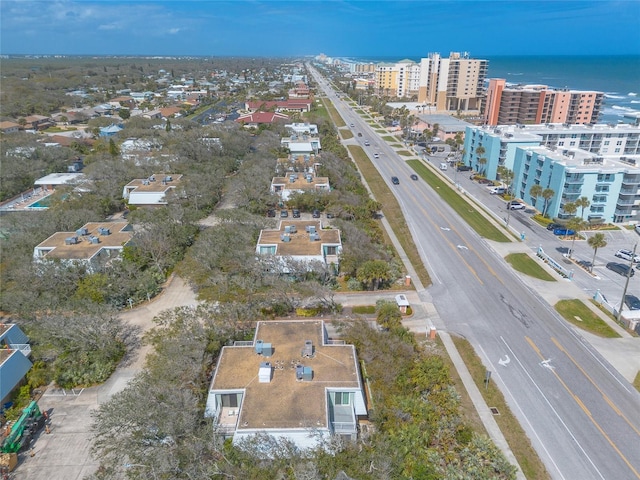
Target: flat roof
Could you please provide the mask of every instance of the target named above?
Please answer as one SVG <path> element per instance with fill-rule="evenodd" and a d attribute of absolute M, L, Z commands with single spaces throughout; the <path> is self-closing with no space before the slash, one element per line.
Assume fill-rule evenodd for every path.
<path fill-rule="evenodd" d="M 86 228 L 89 234 L 85 236 L 76 235 L 76 232 L 57 232 L 35 247 L 39 250 L 52 249 L 43 256 L 48 259 L 76 259 L 78 260 L 89 259 L 96 255 L 99 251 L 105 248 L 116 248 L 121 247 L 131 240 L 133 233 L 131 230 L 122 231 L 128 226 L 128 222 L 94 222 L 85 224 L 82 228 Z M 66 245 L 65 240 L 70 237 L 76 237 L 80 240 L 78 244 Z M 101 235 L 98 230 L 100 228 L 106 228 L 112 232 L 108 235 Z M 88 239 L 92 235 L 99 238 L 99 243 L 95 244 Z"/>
<path fill-rule="evenodd" d="M 283 256 L 322 255 L 322 245 L 341 245 L 340 230 L 332 228 L 323 230 L 321 221 L 317 220 L 305 221 L 287 220 L 289 221 L 282 220 L 277 230 L 262 230 L 258 242 L 258 246 L 263 245 L 277 245 L 276 255 Z M 285 226 L 296 226 L 296 233 L 292 233 L 288 234 L 290 240 L 286 243 L 280 236 L 285 234 Z M 320 239 L 316 241 L 310 241 L 310 234 L 305 230 L 309 226 L 314 226 L 317 234 L 319 235 Z"/>
<path fill-rule="evenodd" d="M 53 173 L 36 180 L 34 183 L 36 185 L 60 185 L 67 184 L 79 181 L 84 177 L 84 173 Z"/>
<path fill-rule="evenodd" d="M 179 174 L 154 174 L 149 177 L 144 179 L 136 179 L 128 183 L 125 187 L 129 188 L 134 187 L 136 193 L 146 193 L 165 192 L 169 189 L 174 187 L 180 182 L 183 175 Z M 165 181 L 166 177 L 171 177 L 170 181 Z M 149 180 L 153 177 L 155 180 L 151 181 Z"/>
<path fill-rule="evenodd" d="M 594 171 L 611 173 L 614 172 L 622 172 L 634 174 L 640 174 L 640 155 L 633 155 L 621 156 L 620 154 L 612 155 L 600 155 L 580 149 L 563 149 L 559 148 L 554 150 L 544 146 L 537 147 L 525 147 L 524 149 L 544 156 L 564 165 L 569 168 L 587 171 Z M 621 158 L 626 158 L 628 161 L 622 161 Z M 629 160 L 637 162 L 633 164 Z"/>
<path fill-rule="evenodd" d="M 258 339 L 273 346 L 273 354 L 270 358 L 256 354 L 254 346 L 228 346 L 223 347 L 210 390 L 245 390 L 236 428 L 301 428 L 315 426 L 327 426 L 326 388 L 338 388 L 357 389 L 361 388 L 354 345 L 324 345 L 323 321 L 308 321 L 270 321 L 258 323 L 254 341 Z M 270 383 L 258 383 L 259 364 L 266 361 L 279 368 L 272 371 L 272 378 Z M 310 381 L 296 381 L 296 365 L 311 366 L 314 378 Z M 307 339 L 313 342 L 314 354 L 313 358 L 301 358 L 301 352 Z"/>
<path fill-rule="evenodd" d="M 328 177 L 318 177 L 312 175 L 311 182 L 307 181 L 304 173 L 295 173 L 296 178 L 292 183 L 289 176 L 283 177 L 274 177 L 272 181 L 272 185 L 284 185 L 284 190 L 313 190 L 316 186 L 320 185 L 324 186 L 329 185 L 329 181 Z"/>

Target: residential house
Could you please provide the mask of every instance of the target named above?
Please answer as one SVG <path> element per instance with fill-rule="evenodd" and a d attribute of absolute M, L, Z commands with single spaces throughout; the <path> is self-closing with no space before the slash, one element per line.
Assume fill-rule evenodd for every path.
<path fill-rule="evenodd" d="M 292 134 L 291 136 L 282 138 L 281 141 L 281 145 L 289 150 L 292 155 L 303 155 L 318 154 L 321 149 L 320 138 L 318 137 L 305 134 Z"/>
<path fill-rule="evenodd" d="M 278 321 L 258 322 L 253 342 L 237 342 L 232 346 L 224 346 L 220 354 L 206 403 L 205 416 L 214 418 L 215 433 L 225 438 L 232 437 L 234 445 L 258 433 L 265 433 L 277 438 L 289 440 L 302 449 L 316 447 L 335 435 L 351 441 L 357 439 L 359 420 L 367 416 L 366 396 L 361 376 L 355 347 L 329 338 L 324 323 L 318 320 L 303 321 Z"/>
<path fill-rule="evenodd" d="M 257 128 L 263 124 L 272 124 L 278 122 L 282 122 L 288 120 L 288 116 L 284 114 L 276 112 L 255 112 L 248 114 L 242 115 L 235 120 L 237 122 L 243 124 L 247 128 Z"/>
<path fill-rule="evenodd" d="M 308 264 L 310 268 L 316 263 L 329 267 L 336 271 L 339 264 L 339 257 L 342 251 L 342 244 L 339 230 L 332 228 L 323 228 L 320 220 L 303 221 L 299 220 L 280 221 L 278 229 L 265 229 L 261 231 L 256 248 L 256 253 L 260 255 L 274 255 L 279 261 L 279 268 L 281 273 L 291 273 L 286 261 L 290 259 L 296 262 L 302 262 Z"/>
<path fill-rule="evenodd" d="M 1 122 L 0 123 L 0 132 L 3 133 L 7 134 L 14 133 L 18 132 L 20 129 L 20 125 L 17 123 L 9 121 L 3 121 Z"/>
<path fill-rule="evenodd" d="M 320 192 L 324 191 L 329 193 L 330 189 L 328 177 L 319 177 L 307 171 L 300 173 L 292 172 L 288 173 L 286 177 L 274 177 L 272 180 L 270 191 L 279 195 L 283 201 L 287 201 L 293 192 L 302 193 L 312 191 Z"/>
<path fill-rule="evenodd" d="M 167 174 L 154 174 L 144 179 L 136 179 L 128 183 L 123 190 L 123 198 L 127 201 L 129 205 L 144 206 L 158 206 L 167 204 L 167 194 L 172 191 L 179 185 L 183 175 Z"/>
<path fill-rule="evenodd" d="M 25 117 L 25 122 L 24 129 L 40 131 L 51 127 L 55 125 L 55 122 L 49 117 L 38 115 L 33 115 Z"/>
<path fill-rule="evenodd" d="M 318 133 L 318 128 L 316 124 L 311 124 L 306 122 L 304 123 L 297 123 L 287 124 L 283 126 L 293 134 L 300 135 L 310 135 L 317 136 L 319 132 Z"/>
<path fill-rule="evenodd" d="M 53 173 L 37 179 L 34 183 L 35 187 L 40 187 L 47 191 L 51 190 L 52 191 L 58 187 L 65 185 L 77 185 L 83 182 L 84 178 L 84 174 L 75 172 L 71 172 L 67 173 Z"/>
<path fill-rule="evenodd" d="M 98 130 L 100 130 L 99 136 L 104 138 L 105 137 L 111 137 L 115 135 L 124 129 L 124 127 L 120 125 L 112 124 L 106 127 L 102 127 Z"/>
<path fill-rule="evenodd" d="M 32 363 L 29 359 L 31 352 L 31 348 L 28 342 L 28 338 L 16 324 L 10 324 L 0 323 L 0 406 L 8 400 L 11 393 L 22 381 L 27 372 L 31 369 Z"/>
<path fill-rule="evenodd" d="M 86 224 L 74 232 L 57 232 L 36 246 L 33 253 L 34 260 L 38 262 L 47 261 L 59 261 L 63 263 L 83 265 L 90 271 L 99 270 L 104 263 L 119 256 L 125 246 L 131 241 L 133 233 L 131 225 L 126 222 L 94 222 Z"/>

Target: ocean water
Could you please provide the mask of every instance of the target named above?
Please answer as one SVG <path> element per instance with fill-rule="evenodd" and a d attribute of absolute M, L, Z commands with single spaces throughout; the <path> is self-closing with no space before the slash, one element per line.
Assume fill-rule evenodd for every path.
<path fill-rule="evenodd" d="M 601 91 L 605 93 L 605 100 L 600 119 L 602 123 L 616 123 L 622 120 L 625 113 L 640 113 L 640 56 L 527 56 L 521 57 L 506 56 L 502 57 L 486 57 L 489 61 L 487 78 L 504 78 L 510 84 L 542 84 L 557 88 Z"/>
<path fill-rule="evenodd" d="M 473 58 L 486 58 L 489 62 L 487 78 L 504 78 L 510 84 L 542 84 L 550 87 L 601 91 L 606 94 L 604 105 L 599 121 L 603 123 L 616 123 L 623 120 L 624 113 L 640 113 L 640 56 L 494 56 L 473 55 Z M 419 58 L 400 56 L 396 58 L 365 58 L 353 59 L 358 61 L 393 62 L 409 57 L 418 62 Z"/>

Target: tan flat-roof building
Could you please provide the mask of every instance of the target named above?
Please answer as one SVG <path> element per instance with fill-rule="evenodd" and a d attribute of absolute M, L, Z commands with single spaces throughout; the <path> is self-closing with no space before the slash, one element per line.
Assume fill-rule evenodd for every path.
<path fill-rule="evenodd" d="M 93 222 L 86 224 L 74 232 L 58 232 L 52 235 L 34 248 L 33 258 L 37 261 L 54 260 L 70 263 L 83 263 L 92 271 L 99 269 L 102 265 L 110 259 L 118 256 L 131 239 L 133 234 L 131 226 L 126 222 Z"/>
<path fill-rule="evenodd" d="M 279 195 L 283 201 L 287 201 L 293 192 L 303 193 L 313 191 L 323 191 L 330 192 L 329 177 L 321 177 L 315 176 L 311 173 L 303 173 L 291 172 L 285 177 L 273 177 L 270 191 Z"/>
<path fill-rule="evenodd" d="M 279 258 L 282 273 L 288 273 L 289 269 L 286 264 L 288 259 L 299 262 L 304 262 L 311 266 L 315 262 L 337 269 L 342 248 L 340 230 L 332 228 L 324 229 L 321 222 L 317 220 L 306 221 L 300 220 L 293 220 L 289 221 L 281 221 L 278 229 L 272 230 L 262 230 L 256 246 L 256 253 L 260 255 L 273 255 Z"/>
<path fill-rule="evenodd" d="M 301 448 L 312 448 L 333 435 L 340 435 L 353 440 L 357 437 L 358 419 L 367 415 L 364 391 L 354 346 L 330 340 L 323 322 L 319 320 L 303 321 L 278 321 L 258 322 L 254 340 L 223 347 L 209 391 L 205 415 L 214 419 L 216 431 L 226 437 L 233 437 L 234 444 L 256 433 L 265 433 L 290 440 Z"/>
<path fill-rule="evenodd" d="M 144 179 L 136 179 L 128 183 L 123 190 L 123 198 L 127 200 L 130 205 L 145 206 L 167 205 L 167 201 L 166 196 L 170 191 L 175 189 L 182 179 L 183 175 L 167 174 L 154 174 Z"/>

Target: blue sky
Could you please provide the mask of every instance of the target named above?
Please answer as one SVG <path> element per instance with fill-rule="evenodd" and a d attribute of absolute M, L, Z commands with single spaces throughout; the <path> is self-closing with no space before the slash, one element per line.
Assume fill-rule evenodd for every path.
<path fill-rule="evenodd" d="M 462 1 L 261 1 L 239 0 L 230 2 L 193 0 L 174 1 L 142 0 L 132 1 L 0 0 L 0 54 L 83 54 L 291 56 L 325 53 L 331 56 L 360 56 L 406 58 L 419 58 L 431 52 L 468 51 L 475 57 L 502 55 L 640 54 L 640 0 L 562 1 L 547 0 L 529 1 L 472 0 Z"/>

